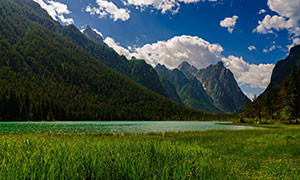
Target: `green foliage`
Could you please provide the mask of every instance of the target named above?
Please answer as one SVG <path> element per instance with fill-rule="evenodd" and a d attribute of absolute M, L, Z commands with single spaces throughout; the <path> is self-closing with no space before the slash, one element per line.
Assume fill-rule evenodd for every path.
<path fill-rule="evenodd" d="M 300 117 L 300 67 L 295 66 L 292 70 L 291 74 L 281 83 L 280 87 L 273 87 L 271 83 L 266 90 L 263 95 L 254 100 L 253 104 L 246 104 L 243 112 L 241 115 L 244 117 L 255 118 L 262 119 L 260 118 L 273 119 L 277 119 L 285 121 L 289 121 L 296 120 Z"/>
<path fill-rule="evenodd" d="M 203 113 L 186 108 L 171 101 L 166 98 L 156 94 L 115 71 L 110 69 L 77 46 L 60 35 L 62 32 L 59 24 L 55 22 L 35 3 L 31 0 L 0 0 L 0 24 L 1 22 L 0 34 L 3 39 L 0 39 L 0 98 L 1 110 L 0 119 L 3 120 L 156 120 L 175 119 L 179 120 L 190 119 L 200 119 L 204 117 Z M 112 54 L 108 48 L 101 51 L 108 61 L 111 57 L 104 54 Z M 54 25 L 53 31 L 48 26 Z"/>
<path fill-rule="evenodd" d="M 216 131 L 173 133 L 126 134 L 36 134 L 0 135 L 0 179 L 7 179 L 298 179 L 300 175 L 300 133 L 299 128 L 282 127 L 278 129 L 231 131 Z"/>
<path fill-rule="evenodd" d="M 132 60 L 128 61 L 125 56 L 121 56 L 112 49 L 102 44 L 99 44 L 90 40 L 83 34 L 73 25 L 65 26 L 62 31 L 62 35 L 67 39 L 80 47 L 86 52 L 107 66 L 119 72 L 142 85 L 155 92 L 166 97 L 166 94 L 159 80 L 159 77 L 154 69 L 143 60 Z"/>

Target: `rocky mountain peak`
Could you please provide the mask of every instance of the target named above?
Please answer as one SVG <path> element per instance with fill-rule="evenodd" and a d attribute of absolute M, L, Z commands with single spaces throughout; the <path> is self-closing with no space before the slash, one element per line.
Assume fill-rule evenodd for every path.
<path fill-rule="evenodd" d="M 178 67 L 178 69 L 184 73 L 188 78 L 192 78 L 190 77 L 193 76 L 197 73 L 198 69 L 194 66 L 185 61 L 181 63 Z"/>
<path fill-rule="evenodd" d="M 209 95 L 214 101 L 215 106 L 222 110 L 226 112 L 234 112 L 244 107 L 245 100 L 250 101 L 244 94 L 239 87 L 231 71 L 224 66 L 223 62 L 219 61 L 216 65 L 211 65 L 204 69 L 200 69 L 195 75 L 198 80 L 202 83 L 206 91 Z"/>
<path fill-rule="evenodd" d="M 100 35 L 101 34 L 95 31 L 94 31 L 88 24 L 83 32 L 84 35 L 89 39 L 99 44 L 105 45 L 107 46 L 104 42 L 103 37 Z"/>
<path fill-rule="evenodd" d="M 224 62 L 220 61 L 216 64 L 216 67 L 223 68 L 225 68 L 223 63 Z"/>

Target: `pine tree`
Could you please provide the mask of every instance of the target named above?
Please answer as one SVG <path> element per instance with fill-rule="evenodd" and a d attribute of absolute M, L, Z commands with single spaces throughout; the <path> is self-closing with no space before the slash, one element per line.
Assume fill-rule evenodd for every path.
<path fill-rule="evenodd" d="M 295 67 L 294 67 L 289 78 L 289 83 L 287 89 L 287 97 L 286 97 L 284 110 L 286 114 L 288 119 L 291 120 L 295 119 L 299 117 L 299 107 L 297 107 L 299 104 L 300 103 L 296 101 L 299 100 L 299 87 L 300 79 Z"/>

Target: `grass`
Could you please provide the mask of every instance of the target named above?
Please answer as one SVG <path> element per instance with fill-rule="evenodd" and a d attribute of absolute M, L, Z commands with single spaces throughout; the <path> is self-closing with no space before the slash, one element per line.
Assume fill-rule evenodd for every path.
<path fill-rule="evenodd" d="M 230 131 L 225 130 L 196 132 L 170 133 L 126 134 L 99 133 L 77 134 L 73 133 L 61 134 L 57 133 L 31 134 L 12 134 L 0 135 L 0 179 L 298 179 L 300 175 L 300 126 L 284 126 L 280 128 Z"/>

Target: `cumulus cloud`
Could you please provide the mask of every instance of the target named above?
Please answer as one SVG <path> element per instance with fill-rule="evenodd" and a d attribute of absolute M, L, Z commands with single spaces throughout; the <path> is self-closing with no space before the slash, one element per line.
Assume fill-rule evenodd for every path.
<path fill-rule="evenodd" d="M 269 8 L 273 11 L 278 13 L 280 15 L 288 18 L 294 21 L 299 21 L 300 17 L 300 10 L 299 12 L 300 6 L 300 0 L 268 0 L 267 4 Z"/>
<path fill-rule="evenodd" d="M 71 11 L 69 11 L 67 5 L 62 3 L 49 0 L 32 0 L 37 3 L 42 7 L 40 8 L 42 8 L 47 11 L 47 12 L 56 22 L 58 19 L 63 23 L 69 25 L 74 23 L 74 20 L 71 18 L 67 18 L 64 16 L 71 13 Z"/>
<path fill-rule="evenodd" d="M 159 41 L 155 43 L 151 44 L 147 44 L 140 48 L 135 48 L 134 53 L 131 54 L 139 59 L 144 59 L 150 64 L 154 66 L 158 63 L 163 64 L 170 68 L 174 68 L 178 66 L 181 62 L 187 61 L 194 65 L 198 68 L 202 68 L 206 67 L 211 64 L 215 63 L 219 61 L 221 52 L 223 52 L 223 48 L 218 44 L 213 44 L 200 38 L 196 36 L 191 36 L 183 35 L 181 36 L 176 36 L 166 41 Z"/>
<path fill-rule="evenodd" d="M 257 50 L 258 49 L 254 46 L 252 45 L 248 47 L 248 50 L 251 51 Z"/>
<path fill-rule="evenodd" d="M 295 39 L 300 36 L 300 26 L 299 28 L 300 13 L 299 8 L 300 10 L 300 0 L 268 0 L 267 4 L 270 10 L 277 13 L 279 15 L 272 15 L 274 16 L 266 15 L 263 20 L 258 22 L 258 26 L 252 31 L 262 34 L 274 33 L 274 31 L 287 30 L 289 33 L 290 37 L 293 37 L 290 39 Z M 294 43 L 293 41 L 291 45 L 295 44 Z"/>
<path fill-rule="evenodd" d="M 278 31 L 281 30 L 286 29 L 290 31 L 294 28 L 294 22 L 290 19 L 285 18 L 285 17 L 274 15 L 275 16 L 266 15 L 264 19 L 263 20 L 258 22 L 259 25 L 252 31 L 255 32 L 262 34 L 274 33 L 273 29 Z"/>
<path fill-rule="evenodd" d="M 152 8 L 159 10 L 163 14 L 167 13 L 165 12 L 170 12 L 173 14 L 179 13 L 178 12 L 180 8 L 180 3 L 185 3 L 185 4 L 201 2 L 209 1 L 210 2 L 216 2 L 219 0 L 123 0 L 123 4 L 127 6 L 133 5 L 134 6 L 143 10 L 144 8 L 149 7 L 154 7 Z"/>
<path fill-rule="evenodd" d="M 228 17 L 221 21 L 220 22 L 220 26 L 226 28 L 227 28 L 227 29 L 229 33 L 232 33 L 235 27 L 238 17 L 239 16 L 234 15 L 233 17 Z"/>
<path fill-rule="evenodd" d="M 263 89 L 267 87 L 270 81 L 272 71 L 275 65 L 273 64 L 258 64 L 260 65 L 251 64 L 247 63 L 242 57 L 237 57 L 230 55 L 232 56 L 224 57 L 223 56 L 222 60 L 227 68 L 231 70 L 235 77 L 235 78 L 239 84 L 240 85 L 249 84 L 251 88 L 263 88 Z"/>
<path fill-rule="evenodd" d="M 99 15 L 99 18 L 103 18 L 107 16 L 115 21 L 120 20 L 125 21 L 129 19 L 130 17 L 130 10 L 122 8 L 118 8 L 114 3 L 106 0 L 96 0 L 98 7 L 92 7 L 92 5 L 87 5 L 85 11 L 89 13 L 91 14 L 89 15 Z"/>

